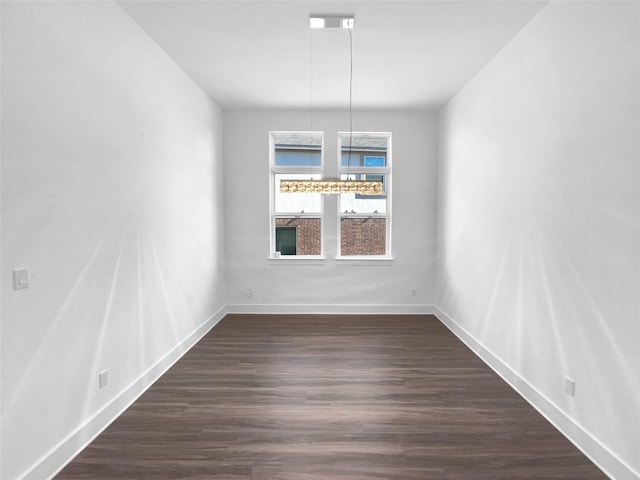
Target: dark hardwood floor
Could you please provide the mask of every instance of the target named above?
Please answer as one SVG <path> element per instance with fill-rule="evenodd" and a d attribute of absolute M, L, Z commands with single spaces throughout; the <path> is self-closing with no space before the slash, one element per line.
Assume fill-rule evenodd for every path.
<path fill-rule="evenodd" d="M 304 480 L 355 479 L 487 479 L 603 479 L 607 477 L 432 316 L 392 316 L 228 315 L 204 338 L 56 477 L 56 479 L 287 479 Z"/>

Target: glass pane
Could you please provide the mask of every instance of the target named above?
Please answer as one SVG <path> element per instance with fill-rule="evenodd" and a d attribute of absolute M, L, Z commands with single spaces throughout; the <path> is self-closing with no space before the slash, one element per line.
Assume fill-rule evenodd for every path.
<path fill-rule="evenodd" d="M 274 134 L 275 154 L 275 166 L 298 166 L 317 167 L 321 165 L 322 134 Z"/>
<path fill-rule="evenodd" d="M 350 146 L 349 135 L 340 136 L 341 154 L 341 165 L 344 167 L 348 166 L 355 167 L 386 167 L 386 157 L 388 137 L 366 136 L 353 135 Z"/>
<path fill-rule="evenodd" d="M 296 231 L 296 227 L 282 226 L 276 226 L 276 251 L 280 252 L 282 256 L 283 255 L 296 255 L 297 250 Z"/>
<path fill-rule="evenodd" d="M 386 164 L 386 157 L 384 156 L 366 156 L 365 154 L 364 159 L 364 166 L 369 167 L 384 167 Z"/>
<path fill-rule="evenodd" d="M 351 193 L 340 194 L 339 212 L 344 213 L 373 214 L 377 213 L 386 214 L 387 204 L 386 195 L 380 195 L 370 196 Z M 386 185 L 386 175 L 376 175 L 366 174 L 355 175 L 353 174 L 348 177 L 355 180 L 383 180 L 383 189 Z M 342 175 L 340 179 L 347 179 L 347 175 Z"/>
<path fill-rule="evenodd" d="M 284 150 L 277 149 L 275 153 L 275 166 L 301 166 L 306 167 L 321 166 L 321 156 L 320 151 Z"/>
<path fill-rule="evenodd" d="M 386 255 L 386 218 L 342 218 L 340 222 L 340 236 L 341 240 L 340 253 L 343 256 L 372 255 Z"/>
<path fill-rule="evenodd" d="M 280 180 L 317 180 L 321 179 L 321 173 L 304 175 L 298 174 L 275 174 L 275 212 L 282 213 L 321 213 L 322 202 L 320 193 L 280 193 Z"/>
<path fill-rule="evenodd" d="M 276 233 L 275 245 L 276 251 L 281 253 L 281 255 L 321 255 L 321 218 L 291 218 L 279 217 L 275 219 L 276 225 L 275 229 Z"/>

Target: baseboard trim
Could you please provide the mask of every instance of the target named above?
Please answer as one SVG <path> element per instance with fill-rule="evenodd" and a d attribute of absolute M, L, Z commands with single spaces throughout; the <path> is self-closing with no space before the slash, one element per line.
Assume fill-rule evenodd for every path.
<path fill-rule="evenodd" d="M 51 479 L 57 474 L 131 405 L 141 395 L 221 320 L 227 313 L 227 307 L 224 306 L 214 314 L 157 362 L 134 381 L 110 402 L 81 425 L 46 454 L 25 473 L 20 478 L 24 480 L 34 480 Z"/>
<path fill-rule="evenodd" d="M 424 304 L 408 305 L 332 305 L 326 304 L 314 305 L 292 304 L 238 304 L 224 306 L 127 387 L 109 403 L 54 447 L 21 476 L 21 480 L 32 480 L 51 479 L 58 473 L 130 406 L 142 394 L 221 320 L 227 313 L 248 314 L 373 314 L 434 315 L 491 368 L 564 435 L 606 474 L 613 479 L 626 480 L 640 480 L 640 474 L 618 457 L 586 430 L 569 417 L 555 404 L 530 384 L 441 309 L 435 305 Z"/>
<path fill-rule="evenodd" d="M 640 480 L 640 474 L 633 469 L 599 441 L 589 432 L 567 415 L 554 403 L 494 354 L 458 323 L 438 307 L 434 306 L 434 315 L 491 368 L 529 403 L 609 477 L 613 479 L 626 480 Z"/>
<path fill-rule="evenodd" d="M 228 305 L 228 313 L 243 314 L 352 314 L 382 314 L 389 315 L 393 314 L 412 315 L 434 314 L 434 305 L 422 304 L 375 305 L 365 304 L 345 304 L 341 305 L 331 304 L 236 304 L 234 305 Z"/>

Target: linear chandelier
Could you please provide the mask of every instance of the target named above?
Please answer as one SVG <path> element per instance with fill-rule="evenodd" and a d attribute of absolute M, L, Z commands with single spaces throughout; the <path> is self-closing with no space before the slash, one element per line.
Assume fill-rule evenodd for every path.
<path fill-rule="evenodd" d="M 354 193 L 362 195 L 384 195 L 383 182 L 379 180 L 351 180 L 347 171 L 347 179 L 299 180 L 281 180 L 279 189 L 281 193 L 309 193 L 332 194 Z M 349 34 L 350 71 L 349 76 L 349 117 L 350 127 L 347 169 L 349 168 L 351 161 L 353 128 L 352 127 L 352 96 L 353 74 L 353 53 L 352 30 L 354 26 L 354 18 L 350 16 L 326 16 L 310 15 L 310 28 L 342 28 L 347 30 Z"/>
<path fill-rule="evenodd" d="M 323 180 L 280 180 L 280 193 L 310 193 L 331 194 L 354 193 L 365 195 L 382 195 L 384 194 L 382 181 L 356 180 L 349 180 L 327 179 Z"/>

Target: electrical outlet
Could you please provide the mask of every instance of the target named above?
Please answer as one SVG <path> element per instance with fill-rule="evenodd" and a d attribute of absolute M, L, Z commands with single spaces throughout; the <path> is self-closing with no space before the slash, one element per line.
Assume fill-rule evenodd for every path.
<path fill-rule="evenodd" d="M 109 377 L 108 370 L 103 370 L 103 371 L 99 373 L 99 388 L 101 389 L 105 387 L 109 382 Z"/>
<path fill-rule="evenodd" d="M 572 397 L 575 395 L 575 382 L 567 377 L 565 377 L 565 393 Z"/>
<path fill-rule="evenodd" d="M 18 269 L 13 269 L 13 289 L 16 290 L 29 288 L 29 272 L 27 268 L 22 268 Z"/>
<path fill-rule="evenodd" d="M 248 288 L 246 291 L 246 296 L 249 298 L 251 298 L 253 294 L 253 292 L 252 288 Z"/>
<path fill-rule="evenodd" d="M 411 296 L 415 296 L 414 297 L 417 295 L 417 291 L 414 287 L 414 289 L 411 289 Z"/>

